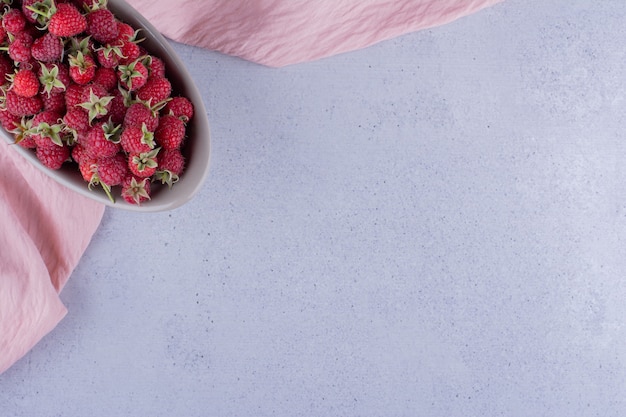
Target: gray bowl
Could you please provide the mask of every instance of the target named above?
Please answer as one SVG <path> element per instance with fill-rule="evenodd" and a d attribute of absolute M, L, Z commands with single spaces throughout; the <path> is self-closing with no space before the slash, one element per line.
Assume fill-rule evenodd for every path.
<path fill-rule="evenodd" d="M 108 7 L 119 19 L 137 28 L 142 28 L 141 37 L 146 39 L 140 44 L 149 52 L 162 59 L 166 66 L 167 75 L 173 86 L 173 91 L 190 99 L 194 105 L 194 116 L 187 127 L 187 136 L 183 151 L 186 161 L 186 167 L 178 182 L 170 189 L 157 183 L 153 183 L 151 200 L 144 202 L 140 205 L 130 204 L 121 197 L 119 187 L 114 187 L 112 193 L 115 198 L 115 203 L 111 202 L 104 191 L 99 186 L 89 190 L 77 168 L 65 164 L 60 170 L 52 170 L 42 165 L 36 157 L 33 151 L 16 145 L 8 148 L 20 153 L 36 167 L 61 184 L 89 198 L 111 207 L 138 212 L 154 212 L 172 210 L 188 202 L 201 188 L 208 174 L 210 154 L 210 134 L 209 125 L 202 97 L 185 67 L 167 40 L 142 16 L 133 8 L 123 0 L 108 0 Z M 7 142 L 13 143 L 13 136 L 0 127 L 0 132 Z"/>

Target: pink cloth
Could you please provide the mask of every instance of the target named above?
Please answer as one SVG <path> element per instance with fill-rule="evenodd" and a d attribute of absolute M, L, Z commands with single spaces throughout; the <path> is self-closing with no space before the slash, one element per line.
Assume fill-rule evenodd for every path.
<path fill-rule="evenodd" d="M 502 1 L 497 0 L 242 0 L 127 0 L 164 34 L 173 40 L 218 51 L 269 66 L 278 67 L 312 60 L 360 48 L 406 33 L 446 23 Z M 0 374 L 21 357 L 58 323 L 67 312 L 58 295 L 88 244 L 101 219 L 104 207 L 59 185 L 31 166 L 0 139 L 0 310 Z"/>
<path fill-rule="evenodd" d="M 34 167 L 10 147 L 4 140 L 0 139 L 0 258 L 0 374 L 29 350 L 62 319 L 67 312 L 58 295 L 87 246 L 103 215 L 104 206 L 87 199 L 58 184 Z"/>
<path fill-rule="evenodd" d="M 278 67 L 312 60 L 365 47 L 402 34 L 443 24 L 498 3 L 503 0 L 272 0 L 238 1 L 234 0 L 127 0 L 162 33 L 173 40 L 214 50 L 273 67 Z"/>

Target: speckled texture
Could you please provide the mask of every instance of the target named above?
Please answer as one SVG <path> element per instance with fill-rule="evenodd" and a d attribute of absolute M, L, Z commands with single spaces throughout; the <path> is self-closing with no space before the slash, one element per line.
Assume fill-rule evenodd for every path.
<path fill-rule="evenodd" d="M 186 46 L 175 46 L 204 91 L 214 139 L 212 169 L 203 191 L 192 202 L 170 213 L 141 215 L 107 209 L 100 229 L 61 296 L 69 311 L 64 321 L 28 355 L 0 377 L 0 409 L 4 417 L 114 415 L 187 416 L 622 416 L 626 414 L 625 296 L 626 192 L 625 89 L 624 47 L 626 8 L 618 2 L 508 1 L 440 28 L 401 37 L 357 52 L 276 70 Z"/>

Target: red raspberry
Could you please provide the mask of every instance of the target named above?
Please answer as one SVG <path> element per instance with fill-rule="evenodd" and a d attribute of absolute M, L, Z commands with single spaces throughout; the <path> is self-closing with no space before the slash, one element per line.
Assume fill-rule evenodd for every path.
<path fill-rule="evenodd" d="M 91 9 L 96 6 L 97 6 L 100 0 L 72 0 L 72 3 L 80 10 L 84 10 Z"/>
<path fill-rule="evenodd" d="M 64 162 L 70 158 L 70 149 L 66 146 L 55 146 L 53 147 L 37 147 L 36 152 L 36 156 L 41 162 L 45 166 L 51 169 L 57 170 L 60 169 Z"/>
<path fill-rule="evenodd" d="M 71 156 L 74 161 L 80 164 L 81 163 L 88 160 L 93 160 L 95 164 L 95 159 L 89 157 L 88 153 L 85 150 L 83 146 L 79 143 L 73 146 L 71 152 Z"/>
<path fill-rule="evenodd" d="M 49 95 L 47 94 L 41 94 L 40 97 L 42 101 L 42 107 L 44 111 L 54 111 L 57 113 L 61 114 L 65 111 L 66 107 L 65 100 L 65 95 L 62 93 L 54 93 Z"/>
<path fill-rule="evenodd" d="M 101 43 L 107 43 L 115 39 L 118 35 L 118 28 L 116 19 L 112 12 L 107 9 L 101 8 L 89 13 L 86 18 L 87 20 L 87 25 L 86 32 L 95 40 Z"/>
<path fill-rule="evenodd" d="M 94 78 L 96 69 L 96 64 L 92 56 L 88 55 L 83 55 L 80 51 L 76 55 L 69 56 L 69 73 L 71 78 L 75 83 L 83 85 L 89 83 Z"/>
<path fill-rule="evenodd" d="M 44 93 L 54 94 L 64 92 L 68 86 L 72 83 L 72 81 L 69 75 L 69 71 L 66 65 L 60 62 L 53 63 L 41 63 L 39 67 L 38 74 L 39 80 L 43 87 Z"/>
<path fill-rule="evenodd" d="M 9 58 L 6 54 L 0 54 L 0 78 L 1 82 L 5 82 L 3 81 L 6 80 L 6 76 L 14 72 L 14 69 L 13 64 Z"/>
<path fill-rule="evenodd" d="M 34 40 L 31 49 L 32 57 L 41 62 L 49 62 L 60 61 L 62 57 L 64 49 L 62 39 L 50 33 L 46 33 L 46 34 Z"/>
<path fill-rule="evenodd" d="M 126 65 L 120 65 L 117 72 L 118 78 L 122 87 L 129 91 L 133 91 L 137 90 L 145 85 L 148 78 L 148 70 L 140 60 L 136 60 Z"/>
<path fill-rule="evenodd" d="M 151 188 L 151 184 L 148 178 L 139 178 L 133 175 L 127 175 L 127 176 L 122 183 L 122 189 L 121 194 L 125 201 L 130 203 L 139 205 L 144 202 L 150 199 Z"/>
<path fill-rule="evenodd" d="M 48 29 L 51 34 L 61 37 L 68 37 L 77 35 L 84 31 L 87 27 L 87 20 L 74 5 L 66 3 L 61 3 L 56 6 L 56 12 L 50 17 Z"/>
<path fill-rule="evenodd" d="M 97 172 L 97 160 L 92 158 L 85 157 L 78 161 L 79 170 L 83 179 L 91 185 L 94 181 L 94 176 Z M 75 145 L 72 152 L 72 157 L 76 160 L 73 155 L 74 155 L 74 151 L 78 145 Z"/>
<path fill-rule="evenodd" d="M 13 114 L 8 111 L 4 111 L 0 110 L 0 125 L 8 131 L 11 131 L 20 125 L 21 117 Z"/>
<path fill-rule="evenodd" d="M 147 152 L 132 154 L 128 155 L 128 166 L 134 175 L 141 178 L 146 178 L 150 177 L 155 173 L 158 166 L 158 157 L 157 155 L 160 149 L 158 148 Z"/>
<path fill-rule="evenodd" d="M 120 149 L 120 145 L 108 139 L 105 130 L 104 123 L 100 122 L 88 130 L 87 134 L 81 142 L 86 151 L 91 157 L 98 158 L 102 158 L 111 157 L 118 153 Z"/>
<path fill-rule="evenodd" d="M 51 147 L 63 145 L 61 134 L 62 127 L 59 122 L 60 114 L 53 111 L 41 111 L 34 116 L 32 120 L 32 128 L 33 132 L 32 136 L 38 147 Z"/>
<path fill-rule="evenodd" d="M 119 153 L 113 156 L 100 158 L 97 159 L 97 172 L 101 182 L 110 187 L 121 184 L 128 172 L 128 168 L 126 158 L 123 154 Z"/>
<path fill-rule="evenodd" d="M 103 67 L 99 67 L 96 71 L 93 81 L 96 84 L 103 86 L 107 92 L 111 91 L 117 86 L 118 82 L 117 75 L 114 69 L 110 68 Z"/>
<path fill-rule="evenodd" d="M 81 103 L 85 103 L 90 101 L 92 94 L 99 98 L 106 97 L 108 93 L 105 87 L 99 84 L 94 83 L 90 83 L 84 86 L 83 85 L 82 99 Z"/>
<path fill-rule="evenodd" d="M 135 42 L 131 40 L 126 40 L 122 42 L 120 49 L 121 49 L 121 54 L 120 63 L 125 64 L 132 62 L 138 59 L 141 55 L 141 50 L 139 46 Z"/>
<path fill-rule="evenodd" d="M 154 134 L 146 129 L 145 124 L 141 127 L 135 126 L 129 126 L 124 128 L 120 136 L 120 144 L 126 153 L 132 154 L 148 152 L 153 149 L 155 145 L 154 138 Z"/>
<path fill-rule="evenodd" d="M 32 136 L 25 136 L 23 139 L 18 142 L 19 145 L 24 148 L 29 149 L 36 149 L 37 145 Z"/>
<path fill-rule="evenodd" d="M 140 102 L 132 104 L 127 108 L 123 123 L 124 126 L 140 126 L 145 123 L 146 127 L 149 131 L 154 131 L 158 126 L 159 119 L 157 114 L 151 109 L 143 103 Z"/>
<path fill-rule="evenodd" d="M 185 97 L 179 96 L 178 97 L 174 97 L 165 105 L 164 109 L 164 113 L 173 115 L 180 118 L 186 123 L 193 117 L 194 112 L 194 108 L 192 102 Z"/>
<path fill-rule="evenodd" d="M 163 101 L 170 97 L 172 89 L 171 83 L 165 78 L 152 78 L 147 81 L 145 85 L 137 91 L 137 98 L 153 105 Z"/>
<path fill-rule="evenodd" d="M 149 78 L 164 78 L 166 73 L 165 63 L 159 58 L 155 56 L 150 56 L 148 68 L 149 70 Z"/>
<path fill-rule="evenodd" d="M 2 18 L 2 24 L 7 33 L 16 34 L 23 31 L 26 24 L 26 20 L 24 16 L 20 10 L 15 8 L 10 8 L 4 15 Z"/>
<path fill-rule="evenodd" d="M 81 103 L 82 103 L 83 94 L 84 90 L 84 86 L 74 83 L 70 83 L 66 89 L 65 96 L 66 106 L 68 110 Z"/>
<path fill-rule="evenodd" d="M 17 62 L 20 63 L 28 62 L 31 58 L 31 48 L 33 41 L 33 37 L 29 34 L 25 32 L 20 32 L 15 36 L 13 41 L 9 44 L 8 49 L 8 53 L 11 58 L 12 59 Z"/>
<path fill-rule="evenodd" d="M 90 122 L 96 119 L 100 119 L 107 116 L 111 106 L 111 102 L 113 97 L 109 95 L 106 89 L 101 84 L 90 83 L 84 87 L 82 101 L 79 106 L 87 110 Z"/>
<path fill-rule="evenodd" d="M 185 125 L 181 119 L 172 115 L 164 115 L 159 120 L 159 124 L 155 132 L 155 139 L 163 149 L 175 149 L 180 148 L 186 133 Z"/>
<path fill-rule="evenodd" d="M 120 21 L 117 21 L 118 31 L 118 37 L 117 39 L 125 41 L 131 39 L 133 39 L 135 35 L 135 31 L 133 27 L 128 24 L 125 23 Z"/>
<path fill-rule="evenodd" d="M 126 104 L 126 100 L 123 94 L 117 89 L 110 92 L 113 97 L 109 111 L 108 115 L 113 123 L 118 124 L 122 124 L 124 120 L 126 113 L 127 109 Z"/>
<path fill-rule="evenodd" d="M 27 8 L 29 7 L 33 7 L 37 3 L 41 1 L 42 0 L 22 0 L 21 5 L 21 10 L 26 20 L 31 23 L 36 23 L 37 21 L 38 14 Z"/>
<path fill-rule="evenodd" d="M 69 130 L 74 133 L 77 138 L 80 133 L 87 133 L 90 127 L 89 122 L 89 118 L 87 112 L 81 108 L 77 107 L 72 108 L 67 110 L 63 118 L 64 123 Z"/>
<path fill-rule="evenodd" d="M 178 181 L 179 177 L 183 173 L 185 166 L 185 159 L 179 149 L 163 150 L 159 156 L 159 166 L 155 175 L 155 179 L 160 181 L 164 184 L 168 184 L 170 188 L 173 183 Z"/>
<path fill-rule="evenodd" d="M 96 50 L 96 56 L 97 60 L 101 67 L 111 68 L 115 68 L 119 64 L 122 54 L 121 45 L 115 44 L 110 45 L 106 45 Z"/>
<path fill-rule="evenodd" d="M 40 84 L 37 76 L 32 70 L 26 69 L 20 69 L 14 74 L 11 88 L 16 94 L 22 97 L 32 97 L 36 95 L 39 91 Z"/>
<path fill-rule="evenodd" d="M 167 170 L 176 175 L 181 175 L 184 170 L 185 164 L 185 159 L 180 150 L 181 149 L 171 149 L 169 150 L 164 150 L 160 155 L 160 159 L 159 170 Z"/>
<path fill-rule="evenodd" d="M 34 115 L 40 111 L 42 107 L 42 102 L 39 96 L 29 97 L 20 97 L 14 92 L 10 90 L 6 94 L 6 109 L 11 113 L 18 116 L 29 116 Z"/>

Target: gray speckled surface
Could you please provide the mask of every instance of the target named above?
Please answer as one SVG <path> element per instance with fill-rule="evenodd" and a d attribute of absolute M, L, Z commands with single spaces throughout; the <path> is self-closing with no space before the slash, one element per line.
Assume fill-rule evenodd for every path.
<path fill-rule="evenodd" d="M 97 234 L 61 296 L 70 313 L 33 351 L 0 377 L 0 415 L 5 416 L 509 416 L 623 416 L 626 412 L 626 302 L 626 215 L 625 68 L 626 6 L 619 1 L 510 1 L 443 27 L 404 36 L 366 49 L 307 64 L 274 70 L 183 45 L 175 45 L 203 92 L 212 126 L 212 170 L 201 194 L 174 212 L 143 215 L 108 209 Z"/>

